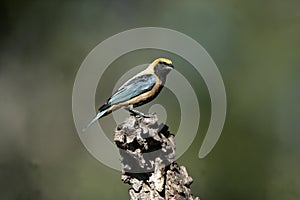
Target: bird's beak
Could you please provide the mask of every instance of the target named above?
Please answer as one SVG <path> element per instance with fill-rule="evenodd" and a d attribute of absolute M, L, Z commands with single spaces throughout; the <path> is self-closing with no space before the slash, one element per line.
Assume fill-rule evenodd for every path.
<path fill-rule="evenodd" d="M 171 63 L 170 66 L 169 64 L 166 68 L 170 70 L 175 68 L 174 67 Z"/>

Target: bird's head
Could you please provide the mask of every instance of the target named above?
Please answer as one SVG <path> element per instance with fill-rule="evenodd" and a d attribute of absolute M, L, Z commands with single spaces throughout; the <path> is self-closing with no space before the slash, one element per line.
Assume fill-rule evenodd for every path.
<path fill-rule="evenodd" d="M 154 73 L 160 77 L 165 77 L 173 68 L 174 70 L 174 67 L 171 60 L 164 58 L 159 58 L 155 60 L 150 64 L 150 67 L 153 67 Z"/>

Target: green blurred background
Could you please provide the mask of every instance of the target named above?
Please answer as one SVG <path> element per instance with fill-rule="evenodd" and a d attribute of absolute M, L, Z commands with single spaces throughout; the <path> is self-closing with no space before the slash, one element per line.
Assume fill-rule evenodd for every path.
<path fill-rule="evenodd" d="M 121 182 L 120 173 L 105 166 L 92 157 L 83 146 L 74 127 L 71 107 L 72 89 L 77 70 L 85 57 L 98 43 L 113 35 L 125 30 L 138 27 L 151 26 L 170 28 L 187 34 L 204 46 L 216 63 L 223 77 L 227 93 L 228 109 L 225 127 L 219 141 L 211 153 L 205 159 L 199 160 L 197 155 L 209 122 L 210 114 L 210 103 L 207 89 L 200 75 L 184 69 L 184 61 L 170 54 L 181 71 L 190 81 L 199 98 L 201 110 L 201 120 L 199 132 L 191 147 L 178 161 L 180 165 L 185 165 L 193 179 L 192 192 L 203 200 L 300 200 L 300 137 L 299 133 L 300 105 L 299 79 L 300 71 L 300 1 L 292 0 L 283 1 L 277 0 L 261 1 L 255 0 L 155 1 L 116 1 L 32 1 L 2 0 L 0 4 L 1 25 L 0 42 L 0 87 L 1 97 L 0 128 L 0 200 L 43 199 L 47 200 L 58 199 L 129 199 L 127 191 L 129 187 Z M 131 52 L 115 61 L 109 69 L 116 75 L 100 81 L 96 97 L 96 105 L 101 105 L 111 92 L 114 82 L 132 66 L 148 62 L 155 58 L 168 53 L 151 50 Z M 167 119 L 172 131 L 177 129 L 176 101 L 168 105 L 167 112 L 176 117 Z M 163 105 L 167 103 L 170 92 L 166 89 L 157 100 Z M 115 125 L 111 123 L 107 127 L 107 131 L 112 133 Z M 113 121 L 110 116 L 103 121 Z M 121 71 L 119 66 L 124 66 Z"/>

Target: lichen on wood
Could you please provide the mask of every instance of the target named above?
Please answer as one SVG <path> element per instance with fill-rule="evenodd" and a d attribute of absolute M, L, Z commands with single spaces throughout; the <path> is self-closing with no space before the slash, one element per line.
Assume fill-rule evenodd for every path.
<path fill-rule="evenodd" d="M 129 192 L 130 198 L 133 200 L 154 199 L 152 200 L 171 199 L 178 200 L 184 199 L 193 200 L 191 199 L 200 200 L 198 197 L 193 197 L 190 186 L 194 180 L 189 176 L 185 167 L 177 164 L 175 160 L 175 144 L 174 135 L 169 132 L 167 124 L 158 124 L 158 119 L 155 114 L 151 114 L 149 118 L 131 116 L 122 123 L 118 125 L 115 131 L 114 138 L 115 143 L 119 149 L 121 157 L 122 175 L 122 181 L 131 185 Z"/>

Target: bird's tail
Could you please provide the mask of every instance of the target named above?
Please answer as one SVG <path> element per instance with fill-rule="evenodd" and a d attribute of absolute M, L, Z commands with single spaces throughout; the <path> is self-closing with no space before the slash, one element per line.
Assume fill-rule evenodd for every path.
<path fill-rule="evenodd" d="M 107 114 L 108 110 L 109 109 L 105 109 L 105 110 L 98 112 L 97 114 L 86 127 L 82 129 L 82 132 L 84 132 L 96 121 L 102 117 L 106 114 Z"/>

